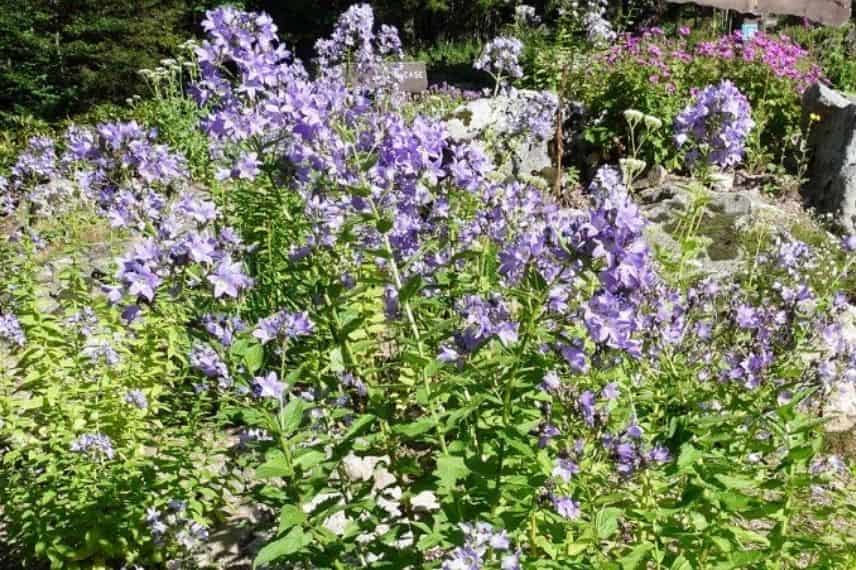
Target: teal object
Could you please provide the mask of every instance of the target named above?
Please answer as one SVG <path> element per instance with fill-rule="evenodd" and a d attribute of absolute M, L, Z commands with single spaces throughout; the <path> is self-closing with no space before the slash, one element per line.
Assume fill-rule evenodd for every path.
<path fill-rule="evenodd" d="M 758 22 L 744 22 L 741 26 L 741 35 L 743 39 L 747 41 L 752 39 L 758 31 Z"/>

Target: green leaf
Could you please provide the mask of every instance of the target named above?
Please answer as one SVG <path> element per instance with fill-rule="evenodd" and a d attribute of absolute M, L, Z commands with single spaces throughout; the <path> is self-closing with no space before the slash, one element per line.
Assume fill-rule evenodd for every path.
<path fill-rule="evenodd" d="M 618 517 L 622 514 L 622 510 L 614 507 L 609 507 L 601 510 L 596 516 L 596 520 L 595 520 L 598 537 L 602 539 L 610 538 L 618 529 Z"/>
<path fill-rule="evenodd" d="M 423 283 L 421 275 L 417 274 L 412 277 L 404 284 L 399 292 L 399 302 L 403 304 L 410 300 L 422 287 Z"/>
<path fill-rule="evenodd" d="M 716 474 L 715 478 L 729 489 L 742 489 L 755 488 L 758 483 L 752 479 L 736 476 L 731 476 L 720 474 Z"/>
<path fill-rule="evenodd" d="M 281 453 L 277 454 L 272 454 L 265 463 L 264 463 L 256 469 L 256 476 L 261 479 L 265 479 L 281 477 L 288 477 L 292 475 L 293 471 L 288 465 L 284 456 Z"/>
<path fill-rule="evenodd" d="M 260 344 L 253 344 L 246 349 L 243 356 L 245 365 L 249 373 L 253 374 L 262 368 L 264 360 L 264 347 Z"/>
<path fill-rule="evenodd" d="M 456 484 L 460 480 L 466 478 L 470 471 L 467 467 L 462 457 L 446 455 L 441 457 L 437 460 L 437 467 L 432 474 L 439 479 L 438 492 L 442 495 L 447 494 Z"/>
<path fill-rule="evenodd" d="M 300 551 L 308 542 L 311 538 L 306 536 L 301 527 L 294 527 L 286 536 L 278 539 L 262 548 L 258 554 L 254 562 L 254 568 L 262 567 L 278 559 Z"/>
<path fill-rule="evenodd" d="M 325 453 L 315 450 L 308 450 L 296 458 L 295 464 L 301 467 L 305 470 L 311 469 L 313 467 L 324 461 L 326 457 Z"/>
<path fill-rule="evenodd" d="M 653 545 L 648 543 L 644 543 L 636 546 L 630 553 L 619 560 L 623 570 L 635 570 L 645 559 L 649 551 L 653 550 Z"/>
<path fill-rule="evenodd" d="M 279 535 L 297 525 L 302 524 L 306 519 L 306 514 L 298 507 L 294 505 L 285 505 L 281 511 L 279 519 Z"/>
<path fill-rule="evenodd" d="M 734 535 L 736 539 L 742 543 L 752 543 L 761 544 L 768 547 L 770 544 L 769 540 L 764 536 L 754 531 L 734 526 L 726 526 L 726 528 Z"/>
<path fill-rule="evenodd" d="M 393 428 L 393 432 L 404 436 L 407 438 L 414 438 L 431 430 L 434 426 L 433 420 L 430 418 L 424 418 L 408 424 L 398 425 Z"/>
<path fill-rule="evenodd" d="M 340 445 L 352 439 L 364 429 L 375 421 L 376 416 L 369 414 L 365 414 L 356 419 L 351 425 L 348 431 L 340 441 Z"/>
<path fill-rule="evenodd" d="M 681 450 L 677 462 L 679 472 L 685 472 L 689 470 L 693 464 L 694 464 L 703 457 L 703 453 L 697 449 L 690 443 L 686 443 L 681 446 Z"/>
<path fill-rule="evenodd" d="M 299 428 L 302 422 L 304 412 L 307 406 L 306 402 L 303 399 L 295 397 L 286 405 L 282 413 L 282 427 L 283 435 L 289 436 Z"/>
<path fill-rule="evenodd" d="M 677 558 L 675 560 L 670 568 L 673 570 L 693 570 L 693 568 L 689 561 L 681 555 Z"/>

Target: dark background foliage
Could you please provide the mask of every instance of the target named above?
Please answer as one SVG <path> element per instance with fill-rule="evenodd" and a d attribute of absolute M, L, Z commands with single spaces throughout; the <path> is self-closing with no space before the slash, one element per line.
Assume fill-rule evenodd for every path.
<path fill-rule="evenodd" d="M 41 120 L 58 121 L 83 112 L 100 103 L 122 103 L 127 97 L 144 92 L 144 85 L 136 70 L 157 65 L 160 59 L 174 55 L 180 42 L 201 32 L 199 24 L 207 8 L 228 3 L 271 13 L 280 28 L 280 33 L 304 60 L 311 59 L 314 40 L 330 32 L 335 18 L 355 0 L 253 0 L 227 2 L 223 0 L 0 0 L 0 125 L 15 115 L 31 115 Z M 495 33 L 513 14 L 513 4 L 502 0 L 379 0 L 373 2 L 379 21 L 398 26 L 406 45 L 412 48 L 424 47 L 436 42 L 486 37 Z M 544 9 L 544 1 L 529 2 Z"/>
<path fill-rule="evenodd" d="M 83 111 L 98 102 L 119 102 L 143 89 L 137 69 L 154 66 L 162 58 L 168 56 L 197 29 L 206 8 L 219 3 L 215 0 L 0 0 L 0 112 L 7 116 L 16 113 L 27 113 L 46 120 L 57 120 Z"/>

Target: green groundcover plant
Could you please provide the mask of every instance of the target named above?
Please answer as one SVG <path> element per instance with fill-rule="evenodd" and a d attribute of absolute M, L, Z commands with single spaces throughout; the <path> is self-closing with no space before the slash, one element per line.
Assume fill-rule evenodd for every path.
<path fill-rule="evenodd" d="M 843 331 L 854 240 L 818 249 L 784 234 L 757 247 L 731 283 L 666 271 L 646 245 L 644 219 L 616 169 L 600 170 L 581 209 L 566 209 L 537 187 L 505 176 L 480 142 L 453 141 L 441 123 L 398 92 L 391 62 L 402 55 L 395 29 L 375 25 L 369 5 L 355 5 L 341 16 L 331 36 L 318 42 L 319 73 L 312 77 L 280 42 L 270 17 L 226 7 L 208 12 L 189 89 L 210 155 L 192 164 L 134 121 L 72 128 L 58 141 L 36 136 L 3 180 L 2 208 L 15 232 L 2 251 L 13 271 L 4 275 L 0 334 L 3 344 L 0 496 L 10 541 L 26 560 L 48 559 L 56 568 L 146 564 L 193 567 L 219 514 L 232 467 L 253 466 L 244 499 L 275 513 L 255 558 L 256 567 L 327 568 L 846 568 L 853 558 L 853 467 L 826 451 L 820 410 L 837 384 L 852 381 L 856 350 Z M 506 79 L 519 75 L 519 43 L 504 37 L 477 61 L 497 77 L 497 91 L 516 98 Z M 86 229 L 108 227 L 119 254 L 106 271 L 82 267 Z M 38 263 L 62 250 L 71 257 L 52 307 L 44 307 Z M 191 172 L 213 173 L 210 192 L 191 184 Z M 241 431 L 240 441 L 225 455 L 224 427 Z M 511 124 L 546 124 L 528 107 Z M 199 148 L 197 135 L 173 133 L 182 148 Z M 547 117 L 556 111 L 549 93 L 537 108 Z M 522 128 L 513 136 L 528 140 L 537 134 Z"/>

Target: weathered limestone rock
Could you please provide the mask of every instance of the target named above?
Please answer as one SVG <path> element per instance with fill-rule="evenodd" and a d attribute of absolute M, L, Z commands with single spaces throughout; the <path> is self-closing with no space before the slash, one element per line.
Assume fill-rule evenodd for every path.
<path fill-rule="evenodd" d="M 471 101 L 457 108 L 444 123 L 451 138 L 460 142 L 476 140 L 487 142 L 485 146 L 494 149 L 494 162 L 505 175 L 542 175 L 553 166 L 549 151 L 548 141 L 525 140 L 519 136 L 514 136 L 510 118 L 518 114 L 520 109 L 535 92 L 527 90 L 517 90 L 517 96 L 511 97 L 504 95 Z"/>
<path fill-rule="evenodd" d="M 833 213 L 846 232 L 853 233 L 856 229 L 856 99 L 849 98 L 834 90 L 818 83 L 806 92 L 803 99 L 804 121 L 812 114 L 819 116 L 821 120 L 812 126 L 809 143 L 813 156 L 808 172 L 809 181 L 803 186 L 803 193 L 808 203 L 820 212 Z"/>
<path fill-rule="evenodd" d="M 694 261 L 699 272 L 721 276 L 733 274 L 740 267 L 743 254 L 739 245 L 739 231 L 760 220 L 767 219 L 780 222 L 788 217 L 783 212 L 765 202 L 756 191 L 723 191 L 694 188 L 689 182 L 676 180 L 639 192 L 638 199 L 640 208 L 650 223 L 647 229 L 648 239 L 653 247 L 680 256 L 679 235 L 682 225 L 692 213 L 701 216 L 698 233 L 707 243 L 699 259 Z"/>

